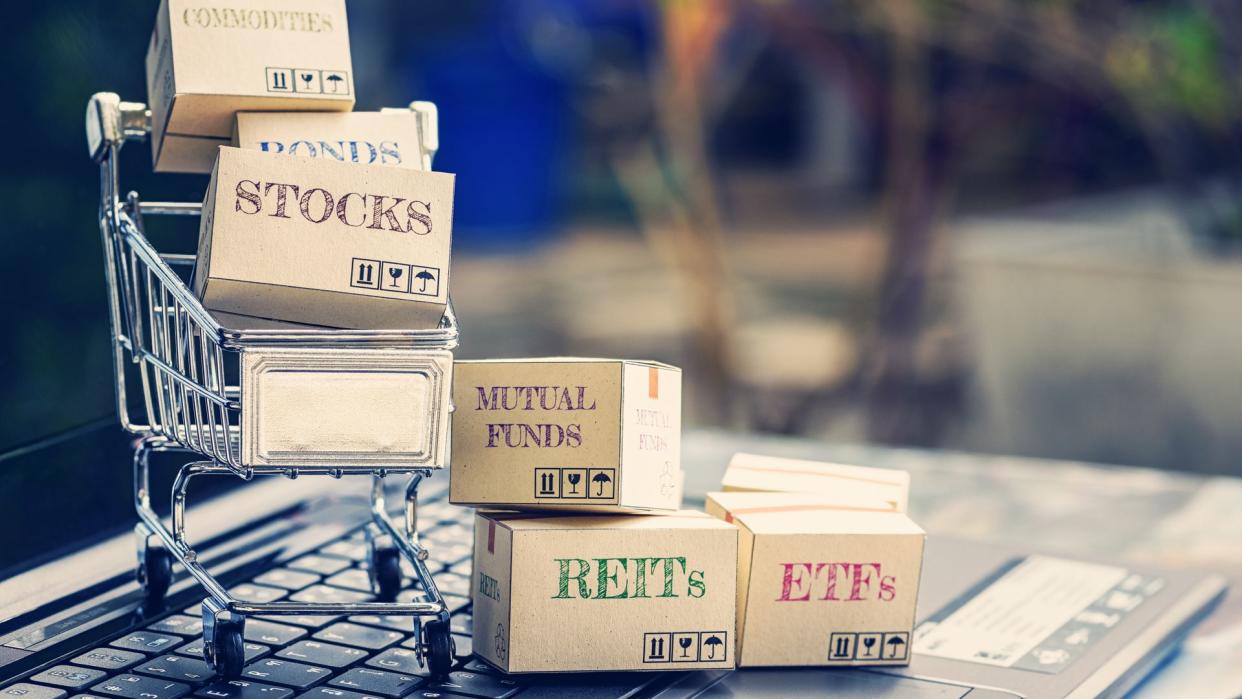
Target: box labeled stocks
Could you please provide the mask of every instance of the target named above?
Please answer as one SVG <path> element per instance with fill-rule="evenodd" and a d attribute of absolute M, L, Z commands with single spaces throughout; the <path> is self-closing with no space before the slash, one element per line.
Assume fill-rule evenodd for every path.
<path fill-rule="evenodd" d="M 882 501 L 859 501 L 843 506 L 842 501 L 811 495 L 729 492 L 708 494 L 707 512 L 739 526 L 738 621 L 738 666 L 847 666 L 908 664 L 920 577 L 925 533 L 904 514 L 890 511 Z"/>
<path fill-rule="evenodd" d="M 680 467 L 681 371 L 660 363 L 598 359 L 549 358 L 457 362 L 455 369 L 450 502 L 467 505 L 617 512 L 670 511 L 680 506 L 682 480 Z"/>
<path fill-rule="evenodd" d="M 241 112 L 237 114 L 233 143 L 237 147 L 275 153 L 366 164 L 390 165 L 425 170 L 420 148 L 418 115 L 408 109 L 382 112 L 299 112 L 295 113 Z"/>
<path fill-rule="evenodd" d="M 614 516 L 550 514 L 478 513 L 475 523 L 473 652 L 507 673 L 636 670 L 686 670 L 733 667 L 738 529 L 700 512 L 681 511 L 665 516 Z"/>
<path fill-rule="evenodd" d="M 377 165 L 363 165 L 222 147 L 204 200 L 194 291 L 208 309 L 230 313 L 336 328 L 381 329 L 435 327 L 447 304 L 453 204 L 453 175 Z"/>
<path fill-rule="evenodd" d="M 889 502 L 895 511 L 905 512 L 907 508 L 910 475 L 906 471 L 738 453 L 731 460 L 722 482 L 724 491 L 753 491 L 807 493 L 817 493 L 835 497 L 879 498 Z"/>
<path fill-rule="evenodd" d="M 219 146 L 228 144 L 232 136 L 234 113 L 240 110 L 287 111 L 349 111 L 355 103 L 345 0 L 162 0 L 145 60 L 154 168 L 157 172 L 210 172 Z"/>

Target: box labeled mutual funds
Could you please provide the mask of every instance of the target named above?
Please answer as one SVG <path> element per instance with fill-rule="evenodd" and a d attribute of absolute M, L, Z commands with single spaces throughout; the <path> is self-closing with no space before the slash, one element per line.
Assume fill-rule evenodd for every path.
<path fill-rule="evenodd" d="M 501 670 L 512 673 L 639 670 L 691 670 L 734 667 L 737 528 L 699 512 L 680 511 L 669 515 L 647 517 L 549 514 L 479 513 L 475 522 L 473 652 Z"/>
<path fill-rule="evenodd" d="M 296 113 L 242 112 L 237 114 L 233 146 L 273 153 L 357 163 L 387 165 L 425 170 L 421 151 L 418 115 L 411 110 L 394 110 L 380 112 L 300 112 Z"/>
<path fill-rule="evenodd" d="M 158 172 L 210 172 L 219 146 L 230 143 L 236 111 L 349 111 L 355 103 L 345 0 L 212 0 L 206 3 L 187 0 L 162 0 L 145 60 L 154 168 Z"/>
<path fill-rule="evenodd" d="M 395 329 L 435 327 L 447 305 L 454 180 L 451 174 L 296 157 L 221 146 L 204 202 L 194 291 L 209 310 L 329 327 L 361 329 Z"/>
<path fill-rule="evenodd" d="M 835 498 L 849 495 L 861 498 L 878 498 L 890 503 L 893 509 L 904 513 L 907 508 L 910 476 L 907 471 L 738 453 L 731 459 L 722 482 L 724 491 L 756 491 L 824 494 Z"/>
<path fill-rule="evenodd" d="M 450 502 L 472 506 L 537 508 L 606 512 L 672 511 L 680 507 L 681 489 L 680 452 L 681 372 L 677 367 L 651 362 L 602 359 L 548 358 L 470 361 L 458 362 L 455 369 Z"/>
<path fill-rule="evenodd" d="M 738 608 L 738 665 L 742 667 L 908 665 L 926 534 L 904 514 L 892 511 L 884 501 L 785 493 L 729 492 L 708 494 L 707 512 L 739 527 Z"/>

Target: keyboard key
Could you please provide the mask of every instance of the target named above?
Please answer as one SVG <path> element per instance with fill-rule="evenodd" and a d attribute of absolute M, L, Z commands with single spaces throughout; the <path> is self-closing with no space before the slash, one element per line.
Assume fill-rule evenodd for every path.
<path fill-rule="evenodd" d="M 469 695 L 461 694 L 454 692 L 447 692 L 440 690 L 434 690 L 420 689 L 408 695 L 403 699 L 456 699 L 469 697 Z"/>
<path fill-rule="evenodd" d="M 178 634 L 184 636 L 196 636 L 201 635 L 203 626 L 201 615 L 197 616 L 178 614 L 163 619 L 146 627 L 150 631 L 167 634 Z"/>
<path fill-rule="evenodd" d="M 376 695 L 366 694 L 323 685 L 312 689 L 309 691 L 298 696 L 297 699 L 381 699 Z"/>
<path fill-rule="evenodd" d="M 288 591 L 282 588 L 246 583 L 229 588 L 230 593 L 238 599 L 249 602 L 258 603 L 265 603 L 278 600 L 288 595 Z"/>
<path fill-rule="evenodd" d="M 264 683 L 273 683 L 293 687 L 299 689 L 304 689 L 320 682 L 330 676 L 332 671 L 326 668 L 278 659 L 266 659 L 244 667 L 242 674 L 242 678 L 257 680 Z"/>
<path fill-rule="evenodd" d="M 501 671 L 489 665 L 479 657 L 473 657 L 463 665 L 461 669 L 467 672 L 489 674 L 503 674 Z"/>
<path fill-rule="evenodd" d="M 321 584 L 317 584 L 291 595 L 290 599 L 294 601 L 319 604 L 324 603 L 341 603 L 370 601 L 374 596 L 359 591 L 342 589 Z"/>
<path fill-rule="evenodd" d="M 138 631 L 113 641 L 109 645 L 127 650 L 150 653 L 159 653 L 176 646 L 184 642 L 181 637 L 146 631 Z"/>
<path fill-rule="evenodd" d="M 341 618 L 341 615 L 272 615 L 268 616 L 261 616 L 255 618 L 285 624 L 291 624 L 308 628 L 319 628 L 328 624 Z"/>
<path fill-rule="evenodd" d="M 104 695 L 88 694 L 76 694 L 69 698 L 72 699 L 105 699 Z"/>
<path fill-rule="evenodd" d="M 279 646 L 288 644 L 304 636 L 308 633 L 305 628 L 256 619 L 246 621 L 244 632 L 244 639 L 252 642 Z"/>
<path fill-rule="evenodd" d="M 133 672 L 194 684 L 200 684 L 208 682 L 215 678 L 216 673 L 204 660 L 184 655 L 164 655 L 148 663 L 141 663 L 134 667 Z"/>
<path fill-rule="evenodd" d="M 429 672 L 426 667 L 419 665 L 417 653 L 413 650 L 402 648 L 391 648 L 374 657 L 367 661 L 366 665 L 379 669 L 412 675 L 428 676 Z"/>
<path fill-rule="evenodd" d="M 338 541 L 321 548 L 320 552 L 324 554 L 346 558 L 357 561 L 365 560 L 368 556 L 368 547 L 366 543 L 356 541 L 347 540 L 343 541 Z"/>
<path fill-rule="evenodd" d="M 299 590 L 317 582 L 321 579 L 320 575 L 309 572 L 286 569 L 282 568 L 266 572 L 254 578 L 255 583 L 269 586 L 278 587 L 293 591 Z"/>
<path fill-rule="evenodd" d="M 93 689 L 98 692 L 127 699 L 176 699 L 190 692 L 190 687 L 183 683 L 131 674 L 123 674 L 95 685 Z"/>
<path fill-rule="evenodd" d="M 368 652 L 360 649 L 316 641 L 306 640 L 297 643 L 277 653 L 277 657 L 318 665 L 335 668 L 344 668 L 368 656 Z"/>
<path fill-rule="evenodd" d="M 413 620 L 410 616 L 386 615 L 355 615 L 349 617 L 349 621 L 353 623 L 392 629 L 408 633 L 413 631 L 414 627 Z"/>
<path fill-rule="evenodd" d="M 266 655 L 270 652 L 270 647 L 259 644 L 250 642 L 243 642 L 244 656 L 244 661 L 248 663 L 258 659 Z M 201 659 L 203 658 L 203 642 L 201 638 L 190 642 L 178 648 L 175 652 L 180 655 Z"/>
<path fill-rule="evenodd" d="M 345 570 L 324 580 L 325 584 L 337 587 L 345 588 L 367 593 L 371 593 L 371 588 L 369 576 L 366 570 L 355 568 L 353 569 Z"/>
<path fill-rule="evenodd" d="M 462 671 L 452 672 L 446 679 L 429 681 L 422 689 L 426 690 L 455 692 L 469 696 L 502 699 L 515 695 L 523 688 L 516 680 L 495 676 Z"/>
<path fill-rule="evenodd" d="M 0 690 L 0 697 L 23 699 L 64 699 L 68 694 L 63 690 L 24 682 L 10 685 Z"/>
<path fill-rule="evenodd" d="M 68 665 L 58 665 L 37 674 L 30 678 L 32 682 L 58 686 L 73 689 L 79 689 L 88 685 L 99 682 L 109 674 L 100 670 L 75 667 Z"/>
<path fill-rule="evenodd" d="M 399 632 L 345 622 L 341 622 L 331 625 L 313 635 L 317 639 L 374 650 L 379 650 L 402 640 L 405 636 Z"/>
<path fill-rule="evenodd" d="M 424 679 L 417 676 L 368 668 L 355 668 L 328 682 L 333 686 L 346 688 L 368 694 L 374 694 L 390 697 L 400 697 L 420 686 Z"/>
<path fill-rule="evenodd" d="M 216 682 L 197 691 L 194 695 L 205 699 L 286 699 L 294 694 L 294 690 L 284 687 L 269 685 L 243 680 L 233 680 L 226 682 Z"/>
<path fill-rule="evenodd" d="M 144 654 L 136 652 L 104 647 L 100 647 L 89 651 L 73 658 L 70 662 L 79 665 L 108 670 L 119 670 L 124 669 L 146 658 Z"/>
<path fill-rule="evenodd" d="M 347 559 L 331 556 L 311 554 L 300 557 L 287 565 L 291 568 L 325 575 L 332 575 L 351 566 L 351 562 Z"/>

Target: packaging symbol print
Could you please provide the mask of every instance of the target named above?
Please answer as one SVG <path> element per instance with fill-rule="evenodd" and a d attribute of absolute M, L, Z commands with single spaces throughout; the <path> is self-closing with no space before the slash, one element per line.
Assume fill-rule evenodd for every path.
<path fill-rule="evenodd" d="M 867 500 L 847 491 L 835 498 L 812 494 L 749 492 L 709 493 L 707 512 L 739 526 L 738 611 L 738 666 L 853 665 L 898 665 L 909 663 L 909 647 L 917 600 L 925 533 L 883 498 Z"/>
<path fill-rule="evenodd" d="M 680 369 L 658 363 L 600 359 L 549 358 L 461 362 L 454 387 L 454 467 L 451 474 L 450 500 L 457 504 L 628 512 L 668 511 L 680 506 Z"/>
<path fill-rule="evenodd" d="M 546 672 L 612 670 L 677 670 L 733 667 L 738 529 L 702 513 L 682 511 L 667 515 L 629 516 L 517 513 L 479 513 L 475 527 L 473 648 L 481 658 L 507 672 Z"/>

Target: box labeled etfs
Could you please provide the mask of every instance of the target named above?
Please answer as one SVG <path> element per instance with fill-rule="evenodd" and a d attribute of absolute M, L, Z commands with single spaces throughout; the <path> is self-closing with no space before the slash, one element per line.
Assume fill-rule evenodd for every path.
<path fill-rule="evenodd" d="M 473 652 L 505 672 L 678 671 L 733 668 L 735 663 L 733 647 L 736 597 L 737 528 L 699 512 L 681 511 L 667 515 L 639 516 L 479 513 L 475 519 Z"/>
<path fill-rule="evenodd" d="M 296 157 L 221 146 L 204 201 L 194 289 L 206 307 L 215 311 L 335 328 L 370 329 L 414 329 L 435 327 L 442 317 L 448 297 L 454 178 L 451 174 Z"/>
<path fill-rule="evenodd" d="M 234 114 L 238 111 L 350 111 L 354 103 L 354 83 L 344 0 L 161 0 L 145 61 L 148 102 L 151 112 L 151 142 L 155 172 L 210 173 L 219 146 L 228 144 L 232 136 Z"/>
<path fill-rule="evenodd" d="M 903 513 L 895 512 L 882 500 L 786 493 L 724 492 L 708 494 L 707 512 L 739 527 L 738 604 L 738 663 L 739 667 L 908 665 L 926 534 Z"/>
<path fill-rule="evenodd" d="M 457 362 L 454 389 L 455 410 L 452 428 L 453 463 L 450 475 L 450 501 L 457 504 L 504 508 L 510 507 L 602 512 L 644 512 L 677 510 L 680 505 L 682 481 L 680 460 L 681 370 L 661 363 L 610 359 L 542 358 Z"/>

